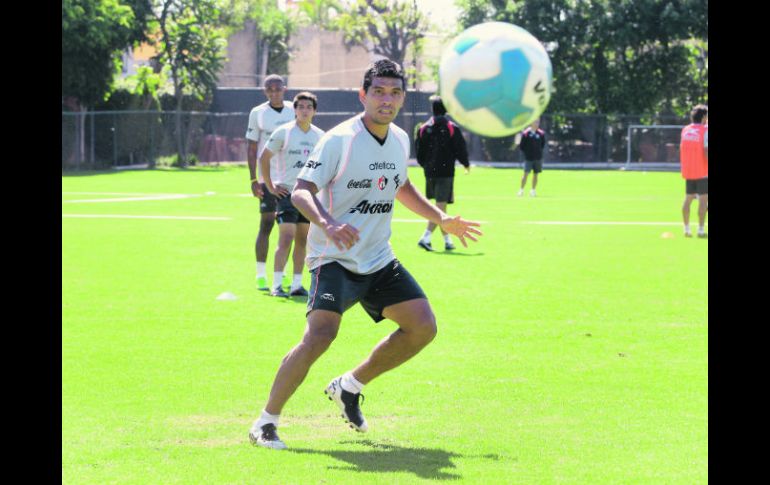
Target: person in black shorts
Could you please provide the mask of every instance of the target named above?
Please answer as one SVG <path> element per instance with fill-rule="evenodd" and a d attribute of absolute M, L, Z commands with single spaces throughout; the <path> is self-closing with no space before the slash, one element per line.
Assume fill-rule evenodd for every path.
<path fill-rule="evenodd" d="M 312 124 L 317 108 L 317 97 L 310 92 L 304 91 L 297 94 L 293 101 L 296 119 L 275 129 L 263 149 L 260 159 L 260 173 L 269 193 L 278 199 L 276 211 L 276 217 L 279 227 L 279 238 L 274 259 L 274 274 L 271 295 L 281 297 L 297 296 L 305 297 L 309 294 L 302 286 L 302 279 L 309 222 L 292 204 L 290 200 L 291 189 L 296 182 L 296 177 L 307 161 L 307 157 L 324 132 Z M 293 262 L 293 276 L 289 293 L 284 290 L 283 278 L 285 267 L 290 255 Z"/>
<path fill-rule="evenodd" d="M 415 137 L 416 157 L 418 164 L 423 167 L 426 185 L 426 199 L 435 199 L 437 207 L 446 213 L 447 205 L 454 203 L 453 188 L 455 165 L 455 160 L 459 161 L 465 168 L 466 175 L 470 172 L 470 167 L 465 140 L 459 127 L 454 123 L 445 117 L 447 112 L 440 96 L 434 95 L 429 98 L 432 105 L 433 116 L 420 127 Z M 431 243 L 431 236 L 436 227 L 435 223 L 429 221 L 425 232 L 417 245 L 428 251 L 433 251 Z M 446 251 L 455 250 L 448 233 L 442 229 Z"/>
<path fill-rule="evenodd" d="M 427 200 L 409 181 L 407 169 L 409 136 L 392 122 L 405 102 L 406 83 L 403 71 L 398 64 L 384 58 L 371 64 L 365 75 L 359 98 L 364 107 L 364 113 L 344 121 L 330 130 L 320 139 L 297 178 L 291 197 L 292 203 L 311 223 L 308 239 L 307 263 L 312 273 L 306 317 L 307 323 L 301 340 L 282 360 L 263 411 L 250 428 L 249 439 L 254 445 L 283 450 L 287 446 L 277 435 L 278 420 L 284 406 L 305 378 L 314 362 L 329 348 L 340 329 L 343 314 L 358 302 L 374 321 L 391 320 L 398 328 L 380 341 L 357 367 L 331 380 L 324 392 L 337 406 L 344 420 L 356 431 L 364 432 L 369 429 L 359 407 L 363 387 L 382 374 L 399 366 L 416 355 L 433 340 L 437 332 L 436 318 L 423 290 L 395 256 L 389 243 L 395 199 L 415 213 L 434 222 L 467 246 L 466 239 L 477 240 L 479 223 L 449 216 Z"/>
<path fill-rule="evenodd" d="M 266 77 L 263 84 L 264 93 L 268 100 L 252 109 L 249 115 L 246 137 L 247 141 L 247 160 L 250 177 L 250 185 L 253 196 L 260 199 L 260 218 L 259 229 L 255 244 L 256 268 L 256 278 L 258 290 L 269 291 L 266 275 L 266 262 L 269 246 L 269 238 L 275 222 L 275 214 L 277 197 L 269 192 L 265 183 L 259 180 L 257 164 L 263 148 L 275 128 L 294 119 L 294 109 L 291 102 L 284 100 L 286 89 L 282 76 L 272 74 Z"/>
<path fill-rule="evenodd" d="M 532 187 L 529 194 L 533 197 L 536 195 L 536 188 L 538 180 L 538 175 L 542 172 L 543 164 L 543 154 L 546 143 L 545 131 L 539 128 L 539 119 L 537 119 L 526 129 L 520 135 L 521 138 L 519 146 L 524 155 L 525 160 L 524 165 L 524 172 L 521 179 L 521 185 L 517 196 L 522 196 L 525 188 L 529 172 L 533 170 Z"/>

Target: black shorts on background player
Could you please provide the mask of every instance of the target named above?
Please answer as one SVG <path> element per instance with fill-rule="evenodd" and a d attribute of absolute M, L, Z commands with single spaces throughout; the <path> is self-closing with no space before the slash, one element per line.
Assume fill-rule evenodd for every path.
<path fill-rule="evenodd" d="M 276 209 L 277 215 L 276 220 L 279 224 L 286 223 L 303 223 L 310 224 L 309 220 L 297 209 L 294 206 L 291 202 L 291 197 L 288 195 L 277 200 L 277 205 Z"/>
<path fill-rule="evenodd" d="M 276 196 L 269 192 L 265 183 L 261 183 L 260 186 L 262 189 L 263 195 L 260 201 L 260 213 L 276 212 L 277 201 L 278 199 Z"/>
<path fill-rule="evenodd" d="M 453 203 L 453 177 L 426 177 L 426 198 L 430 199 L 434 199 L 439 202 Z"/>
<path fill-rule="evenodd" d="M 700 179 L 686 179 L 686 195 L 690 195 L 695 194 L 699 195 L 708 194 L 708 177 Z"/>

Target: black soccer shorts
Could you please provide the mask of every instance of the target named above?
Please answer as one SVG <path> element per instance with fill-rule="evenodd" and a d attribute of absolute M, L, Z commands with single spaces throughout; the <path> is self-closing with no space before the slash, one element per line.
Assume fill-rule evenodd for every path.
<path fill-rule="evenodd" d="M 320 309 L 331 311 L 341 315 L 352 306 L 359 302 L 370 317 L 377 323 L 385 318 L 381 313 L 386 307 L 409 300 L 427 297 L 417 282 L 398 260 L 394 259 L 383 268 L 373 273 L 362 275 L 351 272 L 336 262 L 327 263 L 311 270 L 311 283 L 308 300 L 307 313 L 313 310 Z"/>
<path fill-rule="evenodd" d="M 263 191 L 263 195 L 260 201 L 260 213 L 265 213 L 276 212 L 277 198 L 276 196 L 269 192 L 265 183 L 261 183 L 260 185 Z"/>
<path fill-rule="evenodd" d="M 700 195 L 708 195 L 708 177 L 699 179 L 686 179 L 686 195 L 691 195 L 695 194 Z"/>
<path fill-rule="evenodd" d="M 276 210 L 277 214 L 276 220 L 278 224 L 289 223 L 295 224 L 300 223 L 304 223 L 308 224 L 311 222 L 292 204 L 290 195 L 278 199 Z"/>

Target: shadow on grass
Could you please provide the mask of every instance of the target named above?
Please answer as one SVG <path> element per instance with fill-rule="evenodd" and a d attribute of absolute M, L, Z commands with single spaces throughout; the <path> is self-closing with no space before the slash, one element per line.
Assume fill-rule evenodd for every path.
<path fill-rule="evenodd" d="M 482 256 L 486 253 L 481 252 L 475 253 L 471 253 L 452 251 L 434 251 L 429 254 L 437 255 L 450 256 L 462 256 L 466 257 L 473 256 Z"/>
<path fill-rule="evenodd" d="M 461 476 L 450 471 L 456 468 L 452 462 L 452 458 L 467 458 L 468 456 L 439 449 L 401 447 L 395 445 L 367 440 L 360 441 L 345 441 L 341 443 L 360 445 L 368 449 L 356 450 L 327 450 L 297 449 L 289 448 L 290 452 L 301 454 L 311 454 L 326 455 L 349 464 L 349 466 L 329 466 L 329 468 L 359 472 L 388 473 L 399 472 L 413 473 L 420 478 L 446 480 L 461 480 Z M 496 455 L 484 455 L 479 457 L 497 461 L 501 458 Z"/>
<path fill-rule="evenodd" d="M 282 304 L 291 303 L 297 303 L 307 305 L 308 300 L 308 296 L 299 296 L 281 297 L 277 297 L 273 296 L 268 292 L 263 292 L 263 296 L 266 296 L 271 298 L 277 302 Z"/>

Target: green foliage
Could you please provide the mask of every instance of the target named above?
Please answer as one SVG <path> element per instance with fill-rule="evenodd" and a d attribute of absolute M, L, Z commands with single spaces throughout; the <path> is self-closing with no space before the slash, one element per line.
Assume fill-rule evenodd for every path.
<path fill-rule="evenodd" d="M 92 106 L 110 93 L 115 71 L 120 69 L 120 53 L 133 42 L 142 39 L 143 18 L 136 16 L 131 6 L 117 0 L 62 0 L 62 98 L 71 98 L 81 106 Z M 139 5 L 143 2 L 131 2 Z"/>
<path fill-rule="evenodd" d="M 341 2 L 334 0 L 303 0 L 297 4 L 298 8 L 298 22 L 303 25 L 313 25 L 325 28 L 329 28 L 333 22 L 333 18 L 345 9 Z"/>
<path fill-rule="evenodd" d="M 349 9 L 340 13 L 332 22 L 331 27 L 342 32 L 347 46 L 360 45 L 403 66 L 410 45 L 418 55 L 421 48 L 420 43 L 427 28 L 427 20 L 412 2 L 393 0 L 356 0 Z"/>
<path fill-rule="evenodd" d="M 220 19 L 219 1 L 211 0 L 162 0 L 155 23 L 160 36 L 157 45 L 160 50 L 156 60 L 169 70 L 175 94 L 180 100 L 184 90 L 202 99 L 211 94 L 215 88 L 225 57 L 226 41 Z"/>
<path fill-rule="evenodd" d="M 493 20 L 515 23 L 528 30 L 546 46 L 553 64 L 554 90 L 549 107 L 550 112 L 641 113 L 654 112 L 681 115 L 686 114 L 694 103 L 708 101 L 708 31 L 707 2 L 702 0 L 591 0 L 581 1 L 561 0 L 546 2 L 535 0 L 508 2 L 497 0 L 457 0 L 461 10 L 460 25 L 463 29 L 481 22 Z"/>

